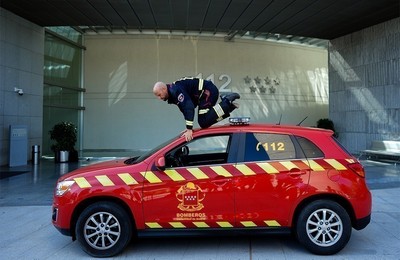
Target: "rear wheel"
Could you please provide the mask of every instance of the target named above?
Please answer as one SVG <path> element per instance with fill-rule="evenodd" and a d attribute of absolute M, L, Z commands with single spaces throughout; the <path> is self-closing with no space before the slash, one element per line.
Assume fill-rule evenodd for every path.
<path fill-rule="evenodd" d="M 296 230 L 296 234 L 299 241 L 301 243 L 310 251 L 315 254 L 326 255 L 335 254 L 345 247 L 350 238 L 352 229 L 350 217 L 346 210 L 339 204 L 333 201 L 325 200 L 317 200 L 306 206 L 301 212 L 297 220 Z"/>
<path fill-rule="evenodd" d="M 130 241 L 132 236 L 132 222 L 129 215 L 122 207 L 115 203 L 109 202 L 99 202 L 89 206 L 82 212 L 77 221 L 76 230 L 77 239 L 80 243 L 82 249 L 90 255 L 96 257 L 109 257 L 121 253 Z"/>

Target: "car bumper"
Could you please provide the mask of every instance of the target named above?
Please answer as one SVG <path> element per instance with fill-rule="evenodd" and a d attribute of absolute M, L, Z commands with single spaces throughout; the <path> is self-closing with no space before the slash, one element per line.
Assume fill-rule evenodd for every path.
<path fill-rule="evenodd" d="M 358 219 L 354 222 L 353 227 L 354 229 L 359 230 L 363 229 L 369 224 L 371 219 L 371 215 L 369 215 L 363 218 L 359 219 Z"/>

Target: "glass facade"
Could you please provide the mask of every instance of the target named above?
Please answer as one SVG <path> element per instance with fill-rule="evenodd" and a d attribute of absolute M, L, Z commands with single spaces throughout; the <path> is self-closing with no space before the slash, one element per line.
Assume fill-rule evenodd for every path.
<path fill-rule="evenodd" d="M 82 58 L 84 47 L 82 44 L 82 35 L 70 27 L 51 27 L 46 29 L 44 53 L 45 53 L 44 62 L 44 69 L 43 114 L 43 146 L 42 151 L 44 155 L 52 155 L 51 146 L 52 142 L 48 133 L 55 124 L 64 121 L 70 122 L 77 126 L 78 130 L 78 141 L 75 147 L 76 150 L 80 150 L 82 112 L 84 109 L 82 102 L 82 97 L 84 90 L 82 87 Z"/>

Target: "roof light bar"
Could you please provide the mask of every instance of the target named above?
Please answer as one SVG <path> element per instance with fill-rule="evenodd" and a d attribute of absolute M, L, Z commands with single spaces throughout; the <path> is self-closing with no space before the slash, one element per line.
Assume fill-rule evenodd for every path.
<path fill-rule="evenodd" d="M 250 122 L 250 117 L 231 117 L 233 118 L 229 118 L 230 125 L 248 125 Z"/>

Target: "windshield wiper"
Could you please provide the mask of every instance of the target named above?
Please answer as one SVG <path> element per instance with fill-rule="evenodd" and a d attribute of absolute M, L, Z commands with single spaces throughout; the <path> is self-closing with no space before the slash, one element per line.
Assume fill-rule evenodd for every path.
<path fill-rule="evenodd" d="M 133 157 L 128 159 L 123 162 L 126 164 L 134 164 L 139 157 L 140 156 L 135 156 L 137 157 Z"/>

